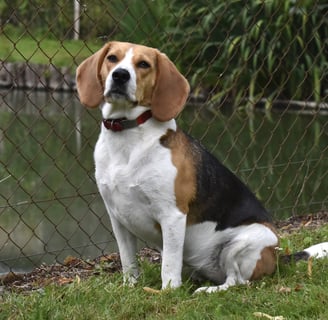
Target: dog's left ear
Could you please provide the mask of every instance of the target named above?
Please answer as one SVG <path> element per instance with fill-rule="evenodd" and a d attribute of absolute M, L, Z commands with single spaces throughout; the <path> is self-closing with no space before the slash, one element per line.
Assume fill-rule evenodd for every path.
<path fill-rule="evenodd" d="M 99 50 L 92 55 L 81 63 L 78 67 L 76 71 L 76 77 L 77 89 L 81 103 L 87 107 L 91 108 L 95 108 L 102 102 L 103 98 L 103 89 L 104 91 L 103 83 L 100 72 L 105 56 L 109 49 L 110 44 L 108 43 Z"/>
<path fill-rule="evenodd" d="M 152 112 L 154 117 L 155 118 L 160 121 L 167 121 L 176 117 L 182 110 L 188 97 L 190 89 L 188 82 L 177 69 L 167 56 L 158 51 L 157 54 L 157 74 L 156 81 L 152 96 L 151 103 Z"/>

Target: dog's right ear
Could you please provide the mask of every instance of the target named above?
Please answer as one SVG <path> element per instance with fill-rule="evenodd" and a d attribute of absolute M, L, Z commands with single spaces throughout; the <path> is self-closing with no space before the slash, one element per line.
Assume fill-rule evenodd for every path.
<path fill-rule="evenodd" d="M 76 71 L 76 77 L 77 89 L 80 101 L 83 105 L 90 108 L 94 108 L 98 106 L 103 100 L 103 96 L 104 86 L 100 71 L 105 57 L 109 49 L 110 45 L 109 42 L 99 50 L 92 55 L 81 63 L 78 67 Z"/>

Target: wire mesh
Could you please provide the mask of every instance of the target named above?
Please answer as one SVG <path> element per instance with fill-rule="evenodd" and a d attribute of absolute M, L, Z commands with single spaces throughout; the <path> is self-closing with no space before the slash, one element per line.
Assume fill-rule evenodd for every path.
<path fill-rule="evenodd" d="M 0 272 L 27 270 L 43 262 L 60 262 L 68 255 L 92 257 L 117 249 L 107 214 L 96 188 L 92 155 L 99 130 L 100 113 L 86 110 L 79 103 L 75 89 L 75 69 L 78 64 L 110 40 L 129 41 L 155 47 L 166 53 L 188 79 L 192 89 L 186 108 L 178 118 L 179 125 L 199 140 L 250 187 L 276 219 L 327 210 L 328 201 L 328 149 L 327 100 L 328 88 L 327 73 L 328 8 L 325 1 L 217 1 L 212 0 L 188 1 L 175 0 L 137 1 L 95 1 L 5 0 L 0 6 L 0 210 Z"/>

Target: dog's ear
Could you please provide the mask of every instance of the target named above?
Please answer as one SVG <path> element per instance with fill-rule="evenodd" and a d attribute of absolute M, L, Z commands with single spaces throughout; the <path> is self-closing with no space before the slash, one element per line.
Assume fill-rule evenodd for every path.
<path fill-rule="evenodd" d="M 157 74 L 156 81 L 152 96 L 151 103 L 152 112 L 154 117 L 155 118 L 160 121 L 167 121 L 176 117 L 181 112 L 188 97 L 190 88 L 188 82 L 177 69 L 167 56 L 158 51 L 157 54 Z"/>
<path fill-rule="evenodd" d="M 76 77 L 77 89 L 81 103 L 87 107 L 94 108 L 98 106 L 102 102 L 103 98 L 104 85 L 102 80 L 100 71 L 105 57 L 109 49 L 110 45 L 109 42 L 99 50 L 92 55 L 81 63 L 78 67 L 76 71 Z"/>

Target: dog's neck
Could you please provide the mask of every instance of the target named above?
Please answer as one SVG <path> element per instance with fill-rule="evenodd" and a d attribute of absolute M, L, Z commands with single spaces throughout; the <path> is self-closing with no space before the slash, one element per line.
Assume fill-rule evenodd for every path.
<path fill-rule="evenodd" d="M 127 105 L 123 105 L 117 106 L 113 104 L 108 103 L 104 103 L 101 108 L 102 114 L 103 119 L 120 119 L 124 118 L 128 120 L 134 120 L 136 119 L 142 114 L 146 111 L 150 109 L 149 107 L 139 106 L 131 107 L 133 106 Z"/>
<path fill-rule="evenodd" d="M 122 106 L 119 108 L 109 103 L 104 103 L 101 108 L 102 115 L 103 119 L 120 119 L 124 118 L 125 119 L 134 121 L 144 113 L 151 108 L 148 107 L 140 106 L 133 107 L 129 106 L 122 108 Z M 151 129 L 152 135 L 156 136 L 156 134 L 165 134 L 167 130 L 171 130 L 176 131 L 177 127 L 175 119 L 168 120 L 170 121 L 162 122 L 157 120 L 153 117 L 151 117 L 140 127 L 145 128 L 145 130 Z M 108 130 L 104 125 L 103 129 L 109 133 L 107 134 L 111 134 L 112 130 Z M 123 130 L 126 134 L 130 134 L 131 131 L 136 131 L 132 129 L 133 130 Z"/>
<path fill-rule="evenodd" d="M 144 123 L 152 117 L 152 113 L 151 110 L 147 110 L 144 112 L 135 119 L 131 120 L 129 120 L 125 118 L 121 118 L 117 119 L 118 118 L 110 119 L 103 119 L 103 123 L 106 129 L 116 132 L 123 131 L 123 130 L 135 128 Z"/>

